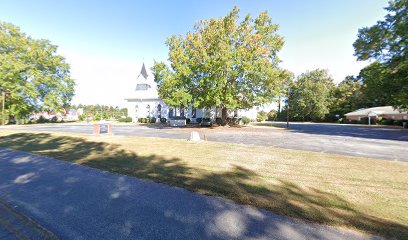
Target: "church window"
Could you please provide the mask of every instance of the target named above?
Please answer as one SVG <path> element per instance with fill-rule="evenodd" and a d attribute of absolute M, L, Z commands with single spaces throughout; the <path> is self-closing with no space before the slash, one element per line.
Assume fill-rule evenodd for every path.
<path fill-rule="evenodd" d="M 158 104 L 157 108 L 158 114 L 158 118 L 161 118 L 161 112 L 162 108 L 161 104 Z"/>

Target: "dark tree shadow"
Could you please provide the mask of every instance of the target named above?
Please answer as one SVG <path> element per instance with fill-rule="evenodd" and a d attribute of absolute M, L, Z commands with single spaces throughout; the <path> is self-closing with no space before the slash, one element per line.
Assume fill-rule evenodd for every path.
<path fill-rule="evenodd" d="M 35 153 L 108 171 L 164 183 L 184 188 L 198 193 L 230 199 L 237 203 L 257 206 L 271 211 L 278 214 L 306 220 L 311 222 L 352 227 L 375 234 L 397 239 L 408 239 L 408 226 L 389 220 L 379 218 L 362 212 L 346 200 L 334 194 L 310 188 L 302 188 L 293 183 L 277 179 L 276 182 L 266 185 L 258 184 L 263 182 L 256 172 L 239 166 L 234 166 L 232 170 L 225 172 L 210 172 L 198 169 L 192 169 L 180 159 L 176 158 L 171 159 L 156 155 L 140 156 L 136 153 L 120 149 L 120 145 L 103 142 L 88 141 L 82 138 L 66 136 L 56 136 L 46 133 L 18 133 L 0 137 L 0 147 L 6 147 L 18 150 Z"/>

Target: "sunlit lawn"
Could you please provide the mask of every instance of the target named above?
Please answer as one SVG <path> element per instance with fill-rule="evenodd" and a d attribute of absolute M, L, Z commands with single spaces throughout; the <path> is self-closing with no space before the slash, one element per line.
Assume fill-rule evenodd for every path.
<path fill-rule="evenodd" d="M 291 150 L 269 147 L 207 142 L 194 143 L 183 140 L 116 136 L 96 136 L 73 134 L 37 133 L 3 130 L 0 133 L 0 146 L 40 154 L 113 172 L 134 176 L 185 188 L 199 193 L 227 198 L 242 204 L 248 204 L 267 209 L 276 213 L 316 222 L 350 227 L 381 235 L 403 239 L 408 237 L 408 164 L 404 163 L 347 156 Z"/>

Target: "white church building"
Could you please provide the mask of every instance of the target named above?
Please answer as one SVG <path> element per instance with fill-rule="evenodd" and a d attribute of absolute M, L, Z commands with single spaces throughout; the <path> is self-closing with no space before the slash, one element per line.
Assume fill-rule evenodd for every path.
<path fill-rule="evenodd" d="M 148 71 L 143 63 L 141 70 L 137 78 L 135 87 L 130 96 L 126 98 L 127 104 L 128 116 L 132 118 L 133 122 L 137 122 L 139 118 L 154 118 L 158 119 L 155 121 L 159 122 L 161 118 L 165 118 L 168 120 L 176 116 L 180 116 L 188 118 L 194 123 L 197 118 L 212 118 L 213 122 L 217 118 L 221 118 L 221 109 L 217 108 L 208 109 L 182 108 L 177 108 L 173 109 L 168 107 L 158 95 L 157 85 L 152 74 L 148 74 Z M 229 111 L 229 117 L 241 117 L 245 116 L 251 119 L 256 119 L 257 115 L 257 112 L 261 110 L 268 111 L 275 108 L 272 103 L 263 107 L 254 107 L 250 109 L 233 111 Z"/>

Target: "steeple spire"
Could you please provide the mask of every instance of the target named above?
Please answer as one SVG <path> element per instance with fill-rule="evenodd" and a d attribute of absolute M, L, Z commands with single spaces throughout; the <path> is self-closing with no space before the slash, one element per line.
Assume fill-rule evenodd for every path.
<path fill-rule="evenodd" d="M 145 64 L 143 63 L 141 71 L 138 77 L 141 75 L 142 75 L 146 80 L 148 76 L 145 66 Z"/>

